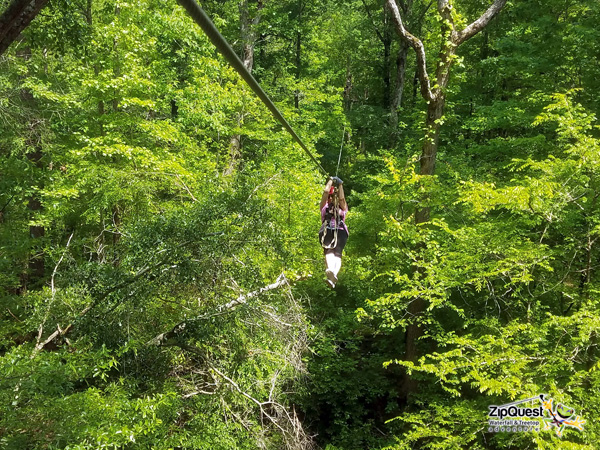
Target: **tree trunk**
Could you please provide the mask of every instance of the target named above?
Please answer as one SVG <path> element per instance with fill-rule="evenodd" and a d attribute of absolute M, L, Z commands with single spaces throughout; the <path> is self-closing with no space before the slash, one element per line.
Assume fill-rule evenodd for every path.
<path fill-rule="evenodd" d="M 352 74 L 350 68 L 350 57 L 348 56 L 347 60 L 346 81 L 343 93 L 344 103 L 344 110 L 349 111 L 352 107 L 352 99 L 353 79 Z"/>
<path fill-rule="evenodd" d="M 240 26 L 242 45 L 242 61 L 244 65 L 249 72 L 252 72 L 254 59 L 254 47 L 256 39 L 256 35 L 252 26 L 258 24 L 258 16 L 254 19 L 250 18 L 250 13 L 248 5 L 248 0 L 242 0 L 239 6 L 240 14 Z"/>
<path fill-rule="evenodd" d="M 445 95 L 440 95 L 435 101 L 431 101 L 428 106 L 426 120 L 426 132 L 420 160 L 420 175 L 433 175 L 435 171 L 436 157 L 438 145 L 440 128 L 440 120 L 443 116 L 443 112 L 445 103 Z M 407 327 L 405 337 L 405 349 L 404 360 L 416 363 L 420 354 L 417 343 L 424 333 L 423 326 L 417 321 L 413 321 Z M 418 297 L 409 304 L 407 310 L 409 317 L 418 318 L 426 310 L 427 304 L 422 298 Z M 406 374 L 402 383 L 402 393 L 406 397 L 417 390 L 418 386 L 416 381 Z M 430 219 L 430 207 L 426 206 L 415 210 L 415 223 L 416 225 L 428 222 Z"/>
<path fill-rule="evenodd" d="M 90 32 L 93 21 L 92 12 L 92 0 L 86 0 L 86 7 L 84 13 L 85 19 L 86 17 L 86 22 L 90 28 Z"/>
<path fill-rule="evenodd" d="M 295 79 L 297 85 L 300 81 L 301 74 L 302 60 L 302 31 L 301 27 L 303 18 L 303 13 L 304 7 L 303 0 L 297 0 L 297 27 L 296 38 L 295 61 Z M 299 109 L 299 105 L 300 91 L 296 85 L 294 93 L 294 104 L 296 109 Z"/>
<path fill-rule="evenodd" d="M 388 9 L 384 4 L 382 12 L 382 27 L 380 28 L 376 22 L 365 0 L 362 0 L 363 5 L 368 16 L 372 23 L 375 32 L 383 46 L 382 78 L 383 86 L 382 105 L 384 109 L 388 110 L 390 107 L 390 94 L 391 88 L 390 65 L 392 38 L 391 22 Z"/>
<path fill-rule="evenodd" d="M 296 38 L 296 62 L 295 60 L 296 67 L 296 71 L 295 75 L 296 83 L 298 83 L 300 79 L 301 71 L 301 32 L 298 30 Z M 299 103 L 300 91 L 296 86 L 294 93 L 294 105 L 297 110 L 299 107 Z"/>
<path fill-rule="evenodd" d="M 25 292 L 29 283 L 43 279 L 45 272 L 45 267 L 43 251 L 39 248 L 38 240 L 45 235 L 45 230 L 43 226 L 35 225 L 29 225 L 29 231 L 30 239 L 32 239 L 31 251 L 28 262 L 28 271 L 22 278 L 22 283 L 21 292 Z M 32 118 L 28 126 L 27 145 L 34 150 L 27 153 L 27 159 L 39 170 L 43 169 L 42 155 L 43 157 L 41 138 L 39 128 L 43 121 Z M 29 198 L 27 207 L 31 214 L 31 219 L 35 220 L 37 215 L 43 208 L 40 198 L 35 194 Z M 35 110 L 35 99 L 29 89 L 23 89 L 20 94 L 25 103 Z M 31 59 L 31 49 L 27 47 L 22 51 L 18 52 L 18 56 L 26 60 Z M 41 181 L 37 187 L 43 187 Z"/>
<path fill-rule="evenodd" d="M 251 18 L 249 9 L 248 0 L 242 0 L 239 5 L 240 17 L 240 29 L 242 45 L 242 63 L 251 74 L 253 69 L 254 55 L 254 48 L 256 41 L 256 34 L 254 28 L 260 21 L 260 11 L 263 7 L 262 0 L 257 0 L 257 12 L 256 17 Z M 241 158 L 242 138 L 240 134 L 235 134 L 231 136 L 229 146 L 229 161 L 227 167 L 222 174 L 227 176 L 232 174 L 238 166 Z M 243 124 L 243 112 L 238 112 L 236 119 L 238 128 Z"/>
<path fill-rule="evenodd" d="M 36 249 L 37 245 L 33 244 L 33 252 L 30 256 L 28 264 L 28 270 L 29 274 L 27 278 L 27 282 L 34 281 L 43 279 L 45 272 L 45 265 L 43 252 Z M 36 214 L 43 209 L 40 199 L 33 195 L 29 200 L 28 204 L 28 208 L 31 212 L 31 216 L 35 218 Z M 29 229 L 30 237 L 34 242 L 45 235 L 45 229 L 43 226 L 35 225 L 30 225 Z M 33 153 L 28 154 L 28 158 L 35 163 L 36 167 L 40 168 L 41 164 L 41 151 L 36 151 Z"/>
<path fill-rule="evenodd" d="M 392 36 L 389 26 L 387 8 L 384 7 L 383 12 L 383 37 L 382 41 L 384 54 L 383 57 L 383 75 L 382 73 L 384 87 L 383 98 L 383 108 L 387 111 L 390 107 L 390 100 L 391 84 L 390 67 Z"/>
<path fill-rule="evenodd" d="M 235 134 L 231 136 L 229 143 L 229 160 L 228 165 L 223 174 L 226 176 L 233 174 L 237 167 L 241 158 L 241 134 Z M 239 112 L 236 116 L 237 122 L 238 129 L 241 125 L 243 117 L 243 113 Z"/>
<path fill-rule="evenodd" d="M 121 76 L 121 65 L 119 49 L 119 41 L 115 36 L 113 39 L 114 65 L 113 68 L 113 75 L 115 79 Z M 114 92 L 114 96 L 112 100 L 112 108 L 113 112 L 117 112 L 119 104 L 119 93 L 115 88 Z M 116 5 L 115 10 L 115 18 L 119 18 L 120 14 L 120 7 Z"/>
<path fill-rule="evenodd" d="M 398 110 L 402 104 L 403 94 L 405 85 L 406 73 L 406 65 L 409 47 L 405 42 L 401 42 L 400 45 L 396 60 L 396 80 L 395 87 L 390 107 L 390 123 L 391 131 L 390 148 L 394 148 L 396 146 L 398 138 L 398 125 L 399 121 L 398 114 Z"/>
<path fill-rule="evenodd" d="M 420 353 L 418 349 L 417 343 L 424 333 L 423 327 L 418 324 L 413 322 L 407 326 L 405 334 L 405 349 L 404 360 L 416 363 Z M 410 394 L 417 391 L 418 383 L 406 373 L 400 382 L 400 390 L 404 398 L 408 398 Z M 416 317 L 420 316 L 427 306 L 425 301 L 421 298 L 417 297 L 408 305 L 407 310 L 408 315 L 412 317 Z"/>
<path fill-rule="evenodd" d="M 395 0 L 386 0 L 386 4 L 392 16 L 397 32 L 403 43 L 416 51 L 418 74 L 422 96 L 428 103 L 425 133 L 420 162 L 420 174 L 428 176 L 434 175 L 441 122 L 443 115 L 446 98 L 446 89 L 448 85 L 452 63 L 458 46 L 479 32 L 498 14 L 507 0 L 495 0 L 491 6 L 475 21 L 461 30 L 456 29 L 452 12 L 452 6 L 449 0 L 437 0 L 438 13 L 441 19 L 442 33 L 442 43 L 439 54 L 434 87 L 432 87 L 427 70 L 425 48 L 422 42 L 405 28 L 401 13 Z M 408 305 L 407 312 L 414 320 L 407 326 L 404 357 L 406 361 L 416 362 L 419 355 L 417 344 L 418 340 L 423 334 L 423 329 L 419 322 L 419 318 L 425 311 L 427 306 L 425 301 L 418 296 Z M 430 220 L 430 206 L 422 206 L 415 211 L 415 225 L 423 224 Z M 406 397 L 417 390 L 417 383 L 406 374 L 402 381 L 401 390 Z M 423 201 L 427 203 L 428 199 L 424 197 Z"/>
<path fill-rule="evenodd" d="M 420 159 L 420 175 L 434 175 L 435 172 L 436 158 L 439 140 L 440 128 L 440 120 L 442 120 L 445 103 L 445 94 L 440 93 L 439 97 L 430 102 L 427 109 L 425 138 Z M 418 224 L 428 222 L 430 217 L 430 208 L 427 206 L 417 210 L 415 216 L 415 223 Z"/>
<path fill-rule="evenodd" d="M 12 2 L 0 17 L 0 55 L 2 55 L 11 44 L 14 41 L 36 16 L 49 0 L 13 0 Z"/>

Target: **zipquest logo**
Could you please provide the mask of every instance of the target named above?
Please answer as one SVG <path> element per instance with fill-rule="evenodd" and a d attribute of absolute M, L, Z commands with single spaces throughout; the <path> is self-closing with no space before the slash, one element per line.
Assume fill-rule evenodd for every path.
<path fill-rule="evenodd" d="M 575 414 L 575 410 L 558 402 L 553 410 L 553 398 L 545 399 L 545 393 L 538 396 L 502 405 L 491 405 L 488 407 L 490 411 L 488 415 L 488 432 L 510 431 L 514 432 L 533 431 L 539 432 L 542 424 L 544 425 L 544 430 L 554 428 L 558 436 L 562 438 L 562 433 L 566 426 L 573 427 L 583 431 L 583 425 L 587 422 L 579 416 L 573 417 Z M 534 402 L 539 400 L 540 404 L 536 407 L 523 407 L 517 406 L 526 403 Z"/>

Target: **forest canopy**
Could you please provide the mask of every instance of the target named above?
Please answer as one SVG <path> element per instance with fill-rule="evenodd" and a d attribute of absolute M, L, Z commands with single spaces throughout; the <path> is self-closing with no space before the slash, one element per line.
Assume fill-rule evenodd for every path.
<path fill-rule="evenodd" d="M 553 449 L 594 450 L 599 442 L 600 388 L 600 243 L 600 137 L 597 116 L 600 105 L 600 3 L 596 0 L 321 0 L 207 0 L 200 3 L 244 64 L 327 172 L 342 179 L 348 206 L 349 237 L 336 289 L 326 286 L 323 253 L 318 236 L 324 175 L 177 2 L 152 0 L 0 1 L 0 281 L 0 449 L 315 449 L 332 450 Z M 536 431 L 493 429 L 490 406 L 525 401 L 517 406 L 544 410 Z M 38 4 L 32 22 L 6 19 L 12 7 Z"/>

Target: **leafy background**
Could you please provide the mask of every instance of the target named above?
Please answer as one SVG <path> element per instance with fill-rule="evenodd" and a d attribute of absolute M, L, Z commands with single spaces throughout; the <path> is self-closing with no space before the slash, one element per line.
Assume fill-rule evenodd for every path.
<path fill-rule="evenodd" d="M 323 282 L 323 261 L 317 238 L 322 177 L 178 5 L 161 1 L 52 0 L 0 61 L 0 447 L 10 449 L 96 449 L 101 448 L 210 449 L 595 449 L 600 438 L 596 419 L 600 414 L 598 238 L 600 234 L 598 112 L 600 73 L 600 6 L 595 0 L 510 2 L 485 30 L 460 48 L 449 85 L 435 177 L 418 175 L 425 106 L 416 84 L 414 53 L 408 53 L 401 106 L 391 109 L 397 74 L 395 60 L 402 48 L 382 1 L 205 1 L 202 5 L 241 56 L 249 18 L 254 35 L 254 75 L 331 174 L 335 172 L 342 143 L 341 177 L 348 197 L 350 236 L 337 289 L 331 292 Z M 582 432 L 568 427 L 560 439 L 552 429 L 537 433 L 488 433 L 487 406 L 542 394 L 570 406 L 587 421 Z M 405 22 L 425 43 L 431 69 L 442 40 L 436 7 L 414 0 Z M 455 0 L 455 22 L 465 24 L 477 18 L 490 2 Z M 423 328 L 417 361 L 404 360 L 405 329 L 416 322 Z M 431 221 L 415 226 L 415 207 L 431 206 Z M 407 312 L 415 299 L 425 302 L 425 312 L 415 317 Z M 290 282 L 253 297 L 247 295 L 284 278 Z M 231 138 L 240 139 L 239 154 L 232 152 Z M 418 383 L 406 392 L 406 374 Z"/>

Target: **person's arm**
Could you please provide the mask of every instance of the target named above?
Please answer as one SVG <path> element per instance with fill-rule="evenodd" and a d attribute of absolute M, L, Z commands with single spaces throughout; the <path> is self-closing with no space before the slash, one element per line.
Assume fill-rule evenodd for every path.
<path fill-rule="evenodd" d="M 327 202 L 329 194 L 330 189 L 332 185 L 333 181 L 332 179 L 329 179 L 326 184 L 323 192 L 320 204 L 320 211 L 324 207 Z"/>
<path fill-rule="evenodd" d="M 348 211 L 348 207 L 347 202 L 346 202 L 343 188 L 343 184 L 340 184 L 338 188 L 339 204 L 340 208 L 345 211 Z"/>

